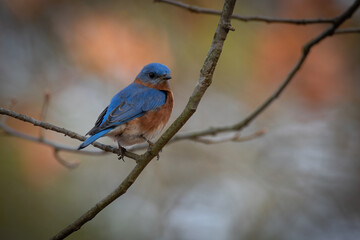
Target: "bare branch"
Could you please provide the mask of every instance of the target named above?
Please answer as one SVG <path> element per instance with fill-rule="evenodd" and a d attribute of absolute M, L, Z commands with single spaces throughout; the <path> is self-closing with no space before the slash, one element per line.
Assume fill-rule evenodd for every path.
<path fill-rule="evenodd" d="M 343 29 L 339 29 L 335 31 L 335 34 L 347 34 L 360 33 L 360 28 L 345 28 Z"/>
<path fill-rule="evenodd" d="M 10 116 L 19 120 L 33 124 L 34 126 L 38 126 L 42 128 L 64 134 L 65 135 L 77 140 L 84 141 L 86 137 L 72 131 L 54 125 L 49 123 L 43 122 L 22 114 L 17 113 L 13 111 L 0 107 L 0 114 Z M 42 140 L 38 138 L 14 131 L 10 131 L 13 130 L 3 124 L 0 126 L 6 131 L 11 132 L 11 135 L 16 136 L 32 141 L 36 142 L 40 142 L 58 149 L 70 152 L 80 152 L 75 149 L 68 147 L 46 140 L 46 139 Z M 107 145 L 96 142 L 92 145 L 106 152 L 112 152 L 110 153 L 120 154 L 120 149 Z M 140 159 L 140 155 L 130 152 L 126 151 L 124 155 L 137 161 Z M 89 151 L 79 151 L 88 154 L 92 154 L 95 152 Z"/>
<path fill-rule="evenodd" d="M 74 152 L 78 154 L 95 155 L 102 155 L 107 153 L 109 152 L 101 151 L 93 151 L 89 150 L 85 151 L 79 151 L 73 147 L 64 145 L 45 139 L 38 138 L 21 132 L 17 131 L 10 127 L 2 123 L 1 122 L 0 127 L 3 131 L 5 134 L 23 139 L 34 142 L 43 144 L 53 148 L 59 150 L 59 151 Z"/>
<path fill-rule="evenodd" d="M 256 118 L 259 114 L 265 110 L 274 100 L 278 98 L 283 91 L 299 70 L 307 57 L 312 47 L 327 37 L 331 36 L 334 34 L 357 33 L 360 31 L 360 28 L 355 28 L 337 29 L 345 20 L 351 18 L 352 14 L 356 11 L 359 6 L 359 2 L 358 0 L 353 3 L 353 5 L 340 15 L 334 18 L 329 21 L 334 24 L 319 35 L 304 45 L 302 54 L 298 61 L 283 82 L 275 92 L 261 105 L 252 113 L 242 121 L 233 125 L 231 125 L 220 127 L 211 127 L 205 130 L 186 133 L 180 133 L 171 139 L 171 143 L 177 141 L 191 139 L 195 139 L 203 136 L 214 135 L 221 133 L 235 131 L 240 131 Z M 182 2 L 163 0 L 155 0 L 158 2 L 164 2 L 175 5 L 181 4 L 181 7 L 187 8 L 189 5 L 181 3 Z M 140 145 L 134 147 L 133 151 L 144 147 Z"/>
<path fill-rule="evenodd" d="M 266 132 L 266 130 L 264 129 L 259 131 L 258 131 L 251 135 L 243 137 L 240 136 L 240 133 L 236 133 L 231 136 L 227 136 L 219 138 L 209 138 L 197 137 L 191 140 L 202 143 L 207 144 L 215 144 L 232 141 L 233 142 L 242 142 L 252 140 L 259 137 L 264 135 Z"/>
<path fill-rule="evenodd" d="M 249 16 L 247 17 L 239 15 L 233 14 L 230 18 L 245 22 L 262 22 L 267 23 L 290 24 L 298 25 L 319 24 L 331 24 L 335 23 L 333 18 L 321 19 L 322 18 L 316 19 L 297 19 L 277 18 L 267 17 Z M 154 2 L 157 2 L 169 4 L 178 7 L 185 9 L 193 13 L 197 13 L 213 15 L 221 15 L 221 11 L 219 11 L 207 8 L 203 8 L 196 6 L 190 5 L 179 1 L 169 0 L 154 0 Z"/>
<path fill-rule="evenodd" d="M 312 48 L 326 38 L 332 36 L 340 25 L 352 16 L 354 12 L 358 9 L 360 4 L 360 0 L 356 0 L 349 8 L 340 15 L 334 18 L 334 22 L 332 26 L 328 28 L 316 37 L 304 45 L 302 51 L 302 55 L 298 61 L 289 73 L 285 79 L 275 92 L 262 104 L 253 112 L 250 115 L 240 122 L 231 126 L 227 126 L 218 128 L 210 129 L 208 132 L 212 131 L 216 133 L 222 132 L 226 132 L 236 130 L 240 130 L 244 128 L 250 124 L 253 120 L 273 103 L 273 101 L 277 99 L 288 85 L 293 79 L 296 73 L 299 71 Z"/>
<path fill-rule="evenodd" d="M 229 136 L 221 138 L 220 139 L 222 140 L 216 139 L 210 139 L 211 142 L 218 143 L 232 141 L 238 142 L 242 142 L 251 140 L 257 137 L 259 137 L 265 134 L 266 130 L 264 129 L 257 132 L 252 135 L 245 137 L 240 137 L 238 130 L 234 128 L 235 124 L 230 126 L 218 127 L 211 127 L 205 130 L 201 131 L 197 131 L 185 133 L 179 133 L 174 136 L 167 144 L 167 145 L 180 141 L 187 140 L 191 140 L 197 142 L 205 143 L 206 142 L 202 141 L 202 137 L 211 136 L 213 137 L 218 135 L 224 132 L 235 132 L 235 135 L 229 137 Z M 149 146 L 146 144 L 139 144 L 129 148 L 129 150 L 134 151 L 145 149 Z M 207 138 L 204 140 L 206 141 L 209 139 Z M 233 136 L 237 136 L 240 138 L 235 137 Z"/>
<path fill-rule="evenodd" d="M 54 156 L 57 161 L 62 165 L 69 169 L 73 169 L 77 167 L 79 164 L 80 163 L 74 162 L 69 162 L 63 159 L 59 154 L 59 149 L 54 148 Z"/>
<path fill-rule="evenodd" d="M 15 106 L 17 102 L 16 99 L 11 99 L 8 107 L 11 111 L 12 110 L 14 106 Z M 5 125 L 7 117 L 9 116 L 5 115 L 2 115 L 1 120 L 1 124 L 4 124 Z"/>
<path fill-rule="evenodd" d="M 109 195 L 99 202 L 92 208 L 83 215 L 61 231 L 51 239 L 63 239 L 75 231 L 79 229 L 87 222 L 94 218 L 98 213 L 112 202 L 125 193 L 127 190 L 135 181 L 140 174 L 148 164 L 159 152 L 165 145 L 181 128 L 195 112 L 200 101 L 205 92 L 210 85 L 211 84 L 214 71 L 222 51 L 223 44 L 229 31 L 230 22 L 230 18 L 232 14 L 236 0 L 225 0 L 223 11 L 210 48 L 200 73 L 199 81 L 185 108 L 178 118 L 170 126 L 149 151 L 142 155 L 136 166 L 117 188 Z"/>
<path fill-rule="evenodd" d="M 40 121 L 45 121 L 47 113 L 50 97 L 50 92 L 47 90 L 45 90 L 44 97 L 44 99 L 41 111 L 40 117 Z M 41 139 L 45 138 L 44 137 L 44 128 L 40 128 L 39 137 Z"/>

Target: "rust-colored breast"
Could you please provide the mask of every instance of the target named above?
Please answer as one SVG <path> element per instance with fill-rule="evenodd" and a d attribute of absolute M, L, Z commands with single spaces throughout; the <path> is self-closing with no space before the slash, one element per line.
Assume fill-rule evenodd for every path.
<path fill-rule="evenodd" d="M 173 96 L 171 91 L 167 92 L 167 99 L 165 104 L 158 108 L 154 110 L 152 110 L 148 112 L 143 116 L 139 118 L 139 127 L 146 137 L 150 139 L 154 137 L 160 133 L 167 123 L 170 117 L 172 111 L 173 105 Z"/>
<path fill-rule="evenodd" d="M 170 117 L 173 107 L 174 103 L 173 96 L 172 92 L 167 81 L 162 82 L 161 84 L 156 85 L 144 84 L 138 79 L 134 82 L 145 86 L 160 90 L 166 92 L 166 100 L 165 104 L 154 110 L 151 110 L 141 117 L 134 119 L 138 121 L 137 123 L 139 127 L 141 132 L 143 133 L 146 138 L 150 139 L 154 137 L 160 133 L 167 123 Z"/>

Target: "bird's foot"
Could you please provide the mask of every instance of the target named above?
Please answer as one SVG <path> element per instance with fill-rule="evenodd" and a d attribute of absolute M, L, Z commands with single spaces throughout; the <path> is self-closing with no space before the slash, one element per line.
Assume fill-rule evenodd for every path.
<path fill-rule="evenodd" d="M 153 146 L 154 145 L 151 141 L 147 140 L 148 146 L 148 151 L 149 149 L 150 151 Z"/>
<path fill-rule="evenodd" d="M 125 154 L 126 150 L 124 147 L 119 146 L 120 153 L 118 155 L 118 160 L 121 160 L 125 162 L 124 159 Z"/>
<path fill-rule="evenodd" d="M 144 136 L 143 135 L 141 136 L 145 141 L 146 139 L 146 141 L 148 144 L 148 149 L 146 150 L 151 151 L 152 148 L 154 144 L 148 139 Z M 159 152 L 157 155 L 157 160 L 159 160 L 160 159 Z"/>
<path fill-rule="evenodd" d="M 146 140 L 148 144 L 148 151 L 152 151 L 151 150 L 154 144 L 149 140 L 147 138 Z M 161 159 L 160 158 L 159 152 L 157 155 L 157 160 Z"/>

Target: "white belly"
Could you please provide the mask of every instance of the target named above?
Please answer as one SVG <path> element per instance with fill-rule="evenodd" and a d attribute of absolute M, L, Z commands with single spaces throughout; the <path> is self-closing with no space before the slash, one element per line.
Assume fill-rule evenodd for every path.
<path fill-rule="evenodd" d="M 136 144 L 142 143 L 146 141 L 146 139 L 151 141 L 152 140 L 160 134 L 163 129 L 165 125 L 166 124 L 163 124 L 159 125 L 157 129 L 154 131 L 143 131 L 143 129 L 141 129 L 140 124 L 135 124 L 138 122 L 136 121 L 132 122 L 131 120 L 129 123 L 131 122 L 131 124 L 126 123 L 118 126 L 114 129 L 109 132 L 109 133 L 105 135 L 112 138 L 116 141 L 122 146 L 130 146 Z"/>

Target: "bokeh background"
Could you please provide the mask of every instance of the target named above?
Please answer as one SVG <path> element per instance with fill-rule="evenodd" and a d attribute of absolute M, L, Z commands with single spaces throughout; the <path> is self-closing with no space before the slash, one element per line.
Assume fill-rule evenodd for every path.
<path fill-rule="evenodd" d="M 162 151 L 160 161 L 152 161 L 129 191 L 68 239 L 313 239 L 360 239 L 360 34 L 349 34 L 330 37 L 314 48 L 302 69 L 281 97 L 244 132 L 244 136 L 265 128 L 267 132 L 266 136 L 242 143 L 230 142 L 212 145 L 184 141 L 169 145 Z M 8 106 L 12 99 L 16 99 L 15 111 L 39 118 L 45 91 L 50 92 L 50 103 L 47 118 L 49 122 L 85 135 L 114 94 L 131 82 L 144 64 L 160 61 L 171 68 L 173 77 L 171 84 L 174 91 L 175 105 L 171 120 L 175 119 L 184 107 L 194 87 L 217 25 L 218 17 L 191 13 L 175 7 L 146 0 L 129 1 L 57 0 L 1 0 L 0 6 L 0 102 L 3 107 Z M 113 190 L 134 166 L 133 160 L 118 161 L 115 155 L 93 156 L 61 153 L 62 157 L 71 162 L 80 162 L 79 168 L 67 170 L 55 160 L 51 148 L 11 137 L 0 136 L 0 235 L 2 239 L 47 239 L 74 220 Z M 229 34 L 211 86 L 193 117 L 181 131 L 201 130 L 213 126 L 222 126 L 238 122 L 253 110 L 271 94 L 285 77 L 300 55 L 301 46 L 324 29 L 326 25 L 301 26 L 232 21 L 236 31 Z M 268 16 L 294 18 L 321 18 L 332 17 L 342 12 L 353 1 L 347 0 L 244 0 L 237 3 L 235 13 L 246 15 Z M 39 135 L 39 129 L 28 124 L 8 118 L 7 123 L 17 130 L 34 135 Z M 75 147 L 80 143 L 56 133 L 46 131 L 46 138 Z M 222 9 L 222 1 L 211 0 L 185 1 L 203 7 Z M 360 16 L 358 12 L 345 26 L 359 26 Z M 101 139 L 104 143 L 115 144 L 108 139 Z"/>

